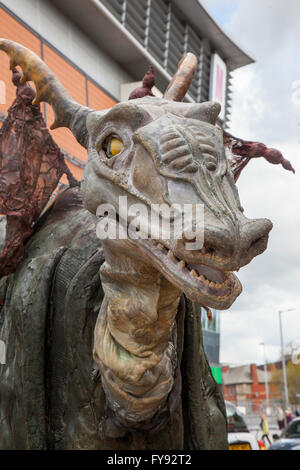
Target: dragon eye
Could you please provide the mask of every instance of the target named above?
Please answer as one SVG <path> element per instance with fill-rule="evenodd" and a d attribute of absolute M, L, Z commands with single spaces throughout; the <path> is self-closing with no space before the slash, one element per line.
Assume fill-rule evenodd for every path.
<path fill-rule="evenodd" d="M 110 158 L 121 153 L 124 147 L 123 141 L 119 138 L 115 136 L 111 135 L 104 140 L 102 147 L 107 157 Z"/>

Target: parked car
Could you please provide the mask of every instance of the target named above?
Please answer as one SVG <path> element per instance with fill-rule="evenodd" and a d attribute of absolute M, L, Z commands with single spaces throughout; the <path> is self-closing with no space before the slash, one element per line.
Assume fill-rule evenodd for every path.
<path fill-rule="evenodd" d="M 249 431 L 242 415 L 235 405 L 225 400 L 228 425 L 228 434 L 229 450 L 261 450 L 265 448 L 263 443 L 259 443 L 255 438 Z"/>
<path fill-rule="evenodd" d="M 300 417 L 290 422 L 280 436 L 276 435 L 273 435 L 273 439 L 276 440 L 269 448 L 268 450 L 300 450 Z"/>

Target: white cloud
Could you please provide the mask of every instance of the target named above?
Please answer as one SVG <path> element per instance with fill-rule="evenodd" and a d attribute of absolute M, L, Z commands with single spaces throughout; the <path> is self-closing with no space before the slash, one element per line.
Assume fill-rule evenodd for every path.
<path fill-rule="evenodd" d="M 247 50 L 257 62 L 234 72 L 233 88 L 234 92 L 230 132 L 241 138 L 263 142 L 270 147 L 278 148 L 292 163 L 296 170 L 296 176 L 286 171 L 280 166 L 271 165 L 261 159 L 251 161 L 242 174 L 238 182 L 239 193 L 247 216 L 255 218 L 264 217 L 271 219 L 274 224 L 267 251 L 241 270 L 238 274 L 243 284 L 244 291 L 229 311 L 221 313 L 221 361 L 234 363 L 263 362 L 262 347 L 258 344 L 264 340 L 269 359 L 278 359 L 280 351 L 278 316 L 278 310 L 293 307 L 298 310 L 284 314 L 284 335 L 286 343 L 300 338 L 300 245 L 299 241 L 300 225 L 299 201 L 300 197 L 300 108 L 293 100 L 293 82 L 300 79 L 298 52 L 300 33 L 300 1 L 294 0 L 240 0 L 233 9 L 230 21 L 226 21 L 226 31 L 232 39 Z M 223 0 L 202 1 L 207 9 L 225 6 Z"/>

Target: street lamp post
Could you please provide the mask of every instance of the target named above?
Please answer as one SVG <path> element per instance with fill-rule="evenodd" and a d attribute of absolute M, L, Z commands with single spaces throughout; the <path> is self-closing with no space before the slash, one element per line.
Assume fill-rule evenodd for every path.
<path fill-rule="evenodd" d="M 269 406 L 269 387 L 268 380 L 267 363 L 265 349 L 265 344 L 266 343 L 262 342 L 259 344 L 263 346 L 264 362 L 264 375 L 265 381 L 266 399 L 266 408 L 268 412 Z"/>
<path fill-rule="evenodd" d="M 282 313 L 283 313 L 296 310 L 293 308 L 292 309 L 280 310 L 278 311 L 279 315 L 280 338 L 281 344 L 282 367 L 283 371 L 284 391 L 284 403 L 285 411 L 288 407 L 289 402 L 288 393 L 288 388 L 287 379 L 286 368 L 284 352 L 283 330 L 282 327 Z"/>

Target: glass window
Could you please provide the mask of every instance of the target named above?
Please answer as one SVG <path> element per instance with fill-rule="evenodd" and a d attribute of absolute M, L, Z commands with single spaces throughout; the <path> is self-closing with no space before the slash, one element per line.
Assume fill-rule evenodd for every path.
<path fill-rule="evenodd" d="M 248 432 L 247 426 L 241 414 L 237 408 L 232 404 L 228 402 L 226 402 L 226 410 L 228 425 L 228 432 Z"/>
<path fill-rule="evenodd" d="M 298 420 L 290 423 L 285 432 L 285 437 L 288 438 L 300 438 L 300 420 Z"/>
<path fill-rule="evenodd" d="M 209 320 L 206 313 L 204 309 L 202 309 L 202 328 L 205 330 L 211 331 L 219 333 L 220 331 L 220 312 L 216 310 L 212 309 L 211 310 L 212 314 L 212 318 L 213 319 Z"/>

